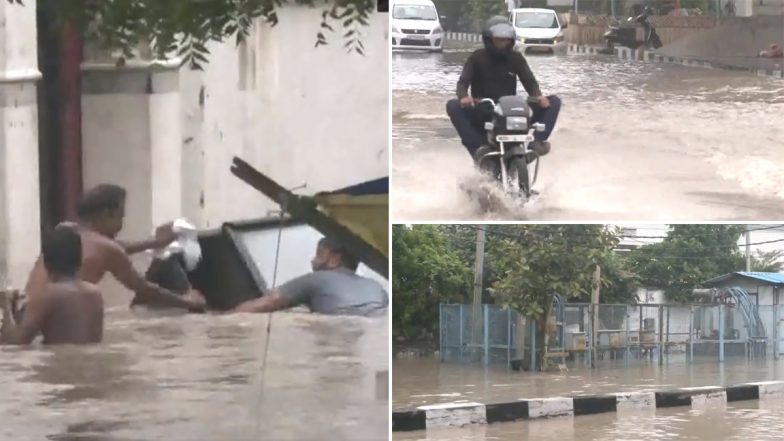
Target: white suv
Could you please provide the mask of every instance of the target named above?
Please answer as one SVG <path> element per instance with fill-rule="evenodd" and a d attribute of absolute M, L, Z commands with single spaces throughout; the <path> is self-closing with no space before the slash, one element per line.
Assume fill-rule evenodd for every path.
<path fill-rule="evenodd" d="M 432 0 L 392 0 L 392 49 L 403 49 L 424 50 L 438 52 L 443 51 L 444 32 L 439 20 L 439 16 Z"/>
<path fill-rule="evenodd" d="M 556 11 L 549 9 L 520 8 L 512 10 L 511 20 L 516 32 L 520 51 L 524 53 L 536 51 L 553 52 L 565 52 L 567 47 L 565 40 L 564 30 L 568 27 L 566 23 L 561 24 Z"/>

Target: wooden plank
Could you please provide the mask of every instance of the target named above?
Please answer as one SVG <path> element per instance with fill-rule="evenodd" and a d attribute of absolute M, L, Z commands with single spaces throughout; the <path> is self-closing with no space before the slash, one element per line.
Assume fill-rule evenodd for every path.
<path fill-rule="evenodd" d="M 568 356 L 568 352 L 550 352 L 545 354 L 545 357 L 548 358 L 564 357 Z"/>
<path fill-rule="evenodd" d="M 284 211 L 290 213 L 292 217 L 301 219 L 324 235 L 333 237 L 339 240 L 354 253 L 356 258 L 384 277 L 388 277 L 388 259 L 377 249 L 328 216 L 319 211 L 315 202 L 312 198 L 296 195 L 261 173 L 246 162 L 235 156 L 230 170 L 234 175 L 279 204 Z"/>

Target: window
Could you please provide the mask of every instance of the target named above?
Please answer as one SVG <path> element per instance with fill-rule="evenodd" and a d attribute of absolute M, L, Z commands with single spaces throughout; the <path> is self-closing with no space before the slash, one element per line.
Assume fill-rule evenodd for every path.
<path fill-rule="evenodd" d="M 321 233 L 306 224 L 290 225 L 284 227 L 280 236 L 280 250 L 277 265 L 277 274 L 275 269 L 279 230 L 279 223 L 270 223 L 261 228 L 251 230 L 237 231 L 237 239 L 245 247 L 254 263 L 258 272 L 262 276 L 268 287 L 279 286 L 294 278 L 312 271 L 311 260 L 314 255 L 318 241 L 323 237 Z M 357 273 L 378 281 L 385 287 L 389 284 L 385 278 L 364 265 L 360 264 Z"/>
<path fill-rule="evenodd" d="M 435 8 L 429 5 L 395 5 L 393 11 L 393 19 L 410 20 L 428 20 L 433 21 L 438 19 Z"/>
<path fill-rule="evenodd" d="M 559 27 L 556 14 L 549 12 L 536 12 L 526 11 L 524 12 L 519 12 L 515 13 L 514 24 L 515 28 L 547 28 L 554 29 Z"/>

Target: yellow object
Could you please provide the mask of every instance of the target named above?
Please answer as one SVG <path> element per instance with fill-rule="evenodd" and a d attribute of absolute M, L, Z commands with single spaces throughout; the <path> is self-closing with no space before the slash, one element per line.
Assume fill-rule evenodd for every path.
<path fill-rule="evenodd" d="M 641 338 L 641 342 L 644 343 L 650 344 L 651 343 L 655 343 L 656 341 L 656 337 L 654 332 L 652 331 L 642 331 L 640 332 Z"/>
<path fill-rule="evenodd" d="M 572 339 L 572 350 L 584 350 L 586 346 L 586 337 L 583 333 L 583 335 L 574 335 Z"/>
<path fill-rule="evenodd" d="M 389 228 L 388 219 L 388 194 L 354 196 L 346 194 L 324 194 L 315 196 L 316 201 L 324 213 L 381 252 L 385 257 L 389 258 L 388 247 Z"/>
<path fill-rule="evenodd" d="M 620 347 L 621 345 L 621 338 L 620 334 L 611 334 L 610 337 L 610 346 L 613 347 Z"/>

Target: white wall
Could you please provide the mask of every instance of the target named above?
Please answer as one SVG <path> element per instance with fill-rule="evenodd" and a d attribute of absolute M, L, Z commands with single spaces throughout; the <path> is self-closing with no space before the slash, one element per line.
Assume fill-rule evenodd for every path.
<path fill-rule="evenodd" d="M 37 47 L 35 2 L 26 2 L 26 7 L 2 1 L 0 5 L 0 282 L 5 278 L 13 287 L 22 288 L 26 282 L 28 273 L 40 250 L 39 231 L 40 220 L 38 168 L 38 132 L 36 82 L 40 76 L 37 66 Z"/>
<path fill-rule="evenodd" d="M 277 210 L 276 205 L 232 175 L 229 170 L 233 156 L 239 156 L 286 187 L 308 186 L 299 192 L 310 194 L 388 175 L 388 27 L 386 13 L 372 16 L 369 27 L 363 29 L 366 56 L 345 53 L 340 33 L 329 35 L 330 45 L 314 48 L 315 36 L 321 17 L 320 9 L 287 6 L 279 12 L 280 23 L 274 28 L 262 24 L 257 26 L 246 43 L 237 48 L 233 43 L 211 45 L 210 63 L 203 74 L 184 69 L 181 73 L 184 139 L 189 140 L 183 151 L 183 197 L 186 213 L 202 227 L 214 227 L 228 220 L 265 216 L 269 210 Z M 203 94 L 203 105 L 199 105 L 199 94 Z"/>

